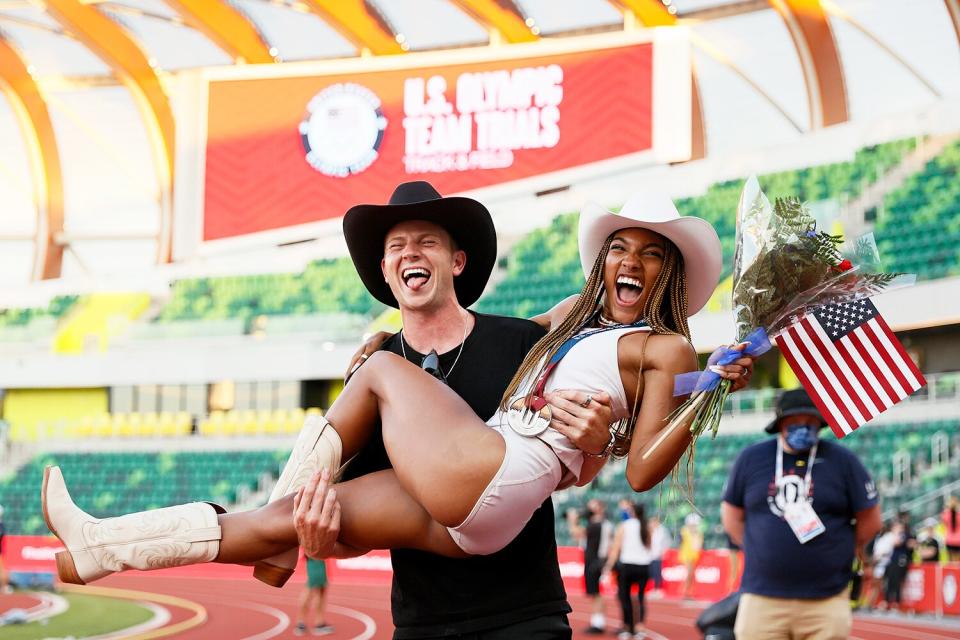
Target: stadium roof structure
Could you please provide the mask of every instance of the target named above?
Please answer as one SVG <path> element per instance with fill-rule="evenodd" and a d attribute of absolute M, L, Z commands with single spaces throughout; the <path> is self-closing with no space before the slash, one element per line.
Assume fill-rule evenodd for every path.
<path fill-rule="evenodd" d="M 0 0 L 0 260 L 0 283 L 15 283 L 141 267 L 170 260 L 176 123 L 169 79 L 184 70 L 203 67 L 386 55 L 465 47 L 492 47 L 586 33 L 681 25 L 689 28 L 694 51 L 693 158 L 739 150 L 748 138 L 768 144 L 793 140 L 810 131 L 857 118 L 915 108 L 960 91 L 960 3 L 952 0 L 596 0 Z"/>

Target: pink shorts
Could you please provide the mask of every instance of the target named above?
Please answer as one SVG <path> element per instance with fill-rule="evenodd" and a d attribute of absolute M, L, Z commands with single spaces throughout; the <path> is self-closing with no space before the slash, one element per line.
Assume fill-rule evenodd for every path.
<path fill-rule="evenodd" d="M 508 427 L 494 427 L 504 438 L 506 446 L 503 462 L 464 522 L 456 527 L 448 527 L 448 531 L 456 544 L 467 553 L 475 555 L 491 554 L 503 548 L 517 536 L 538 508 L 557 488 L 561 480 L 563 468 L 554 450 L 540 439 L 521 436 Z"/>

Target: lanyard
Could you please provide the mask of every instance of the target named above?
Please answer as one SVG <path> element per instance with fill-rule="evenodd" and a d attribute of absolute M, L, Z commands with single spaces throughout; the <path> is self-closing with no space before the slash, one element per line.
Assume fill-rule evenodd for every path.
<path fill-rule="evenodd" d="M 631 324 L 621 324 L 599 328 L 591 331 L 578 333 L 565 341 L 550 359 L 535 385 L 533 394 L 529 396 L 526 403 L 527 407 L 535 411 L 539 411 L 547 404 L 543 396 L 547 380 L 563 357 L 580 341 L 588 337 L 607 331 L 615 329 L 647 327 L 647 323 L 643 321 L 638 321 Z"/>
<path fill-rule="evenodd" d="M 814 443 L 809 453 L 807 464 L 807 468 L 803 483 L 803 498 L 809 499 L 813 467 L 816 455 L 818 443 Z M 777 452 L 775 472 L 775 483 L 778 488 L 781 486 L 783 474 L 783 449 L 782 438 L 777 436 Z"/>

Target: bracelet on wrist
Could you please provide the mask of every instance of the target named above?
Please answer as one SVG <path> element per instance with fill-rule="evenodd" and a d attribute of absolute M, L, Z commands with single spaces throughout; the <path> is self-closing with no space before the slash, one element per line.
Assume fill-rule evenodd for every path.
<path fill-rule="evenodd" d="M 598 459 L 604 459 L 609 457 L 616 443 L 616 437 L 612 432 L 610 439 L 604 448 L 598 453 L 593 453 L 586 451 L 582 451 L 583 454 L 588 457 Z"/>

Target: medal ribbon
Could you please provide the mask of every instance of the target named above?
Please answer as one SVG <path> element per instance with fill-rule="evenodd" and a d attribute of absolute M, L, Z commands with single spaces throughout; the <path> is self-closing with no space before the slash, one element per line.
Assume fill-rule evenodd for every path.
<path fill-rule="evenodd" d="M 535 385 L 533 394 L 526 399 L 526 406 L 533 411 L 540 411 L 547 403 L 543 396 L 546 383 L 561 359 L 580 341 L 586 338 L 608 330 L 649 326 L 643 320 L 630 324 L 622 324 L 600 328 L 587 332 L 579 333 L 566 340 L 551 358 Z"/>

